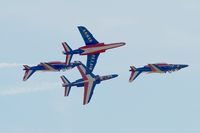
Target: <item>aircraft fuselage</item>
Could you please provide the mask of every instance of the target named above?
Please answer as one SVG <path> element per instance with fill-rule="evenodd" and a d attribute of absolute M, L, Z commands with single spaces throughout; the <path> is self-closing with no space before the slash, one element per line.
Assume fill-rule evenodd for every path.
<path fill-rule="evenodd" d="M 36 66 L 30 67 L 30 70 L 41 71 L 57 71 L 64 70 L 62 71 L 74 68 L 76 65 L 77 64 L 71 63 L 69 64 L 71 65 L 66 65 L 65 62 L 48 62 L 48 64 L 52 66 L 54 69 L 55 70 L 52 70 L 44 66 L 45 65 L 42 65 L 46 63 L 41 63 Z"/>
<path fill-rule="evenodd" d="M 64 54 L 72 54 L 87 55 L 96 54 L 105 52 L 107 49 L 110 49 L 119 47 L 125 45 L 125 44 L 124 42 L 120 42 L 118 43 L 114 43 L 108 44 L 100 43 L 89 45 L 84 46 L 77 49 L 69 52 L 67 53 L 64 52 Z"/>
<path fill-rule="evenodd" d="M 101 81 L 108 80 L 114 78 L 118 76 L 117 74 L 112 74 L 114 75 L 110 75 L 102 76 L 96 75 L 95 78 L 92 79 L 92 81 L 93 79 L 96 84 L 100 84 Z M 90 80 L 85 80 L 82 78 L 80 79 L 79 79 L 69 84 L 71 86 L 83 87 L 85 82 L 88 82 Z"/>
<path fill-rule="evenodd" d="M 149 64 L 145 66 L 140 68 L 137 68 L 137 71 L 145 72 L 156 73 L 163 73 L 176 71 L 188 66 L 189 65 L 178 64 Z M 153 66 L 155 65 L 155 67 Z"/>

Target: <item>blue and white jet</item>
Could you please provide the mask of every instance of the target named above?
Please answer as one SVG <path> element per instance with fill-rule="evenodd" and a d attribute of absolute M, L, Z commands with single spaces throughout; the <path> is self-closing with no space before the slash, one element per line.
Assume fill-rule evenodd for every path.
<path fill-rule="evenodd" d="M 183 68 L 188 67 L 188 65 L 180 64 L 173 64 L 161 63 L 157 63 L 155 64 L 150 64 L 143 66 L 145 67 L 135 68 L 134 66 L 130 66 L 131 75 L 129 79 L 129 82 L 131 82 L 137 78 L 140 74 L 144 72 L 151 73 L 164 73 L 177 71 Z"/>
<path fill-rule="evenodd" d="M 77 80 L 74 82 L 69 82 L 69 81 L 65 76 L 61 76 L 61 78 L 63 82 L 62 86 L 65 88 L 64 95 L 64 96 L 68 96 L 70 92 L 72 86 L 83 87 L 84 87 L 83 104 L 84 105 L 89 103 L 92 97 L 96 84 L 100 84 L 102 82 L 100 81 L 108 80 L 114 78 L 118 76 L 117 74 L 108 75 L 104 76 L 94 75 L 90 70 L 86 68 L 86 66 L 81 63 L 81 64 L 77 66 L 78 69 L 82 77 L 82 78 Z"/>
<path fill-rule="evenodd" d="M 80 63 L 76 62 L 71 62 L 71 60 L 67 55 L 66 58 L 65 62 L 56 61 L 48 62 L 43 62 L 35 66 L 29 67 L 31 66 L 26 65 L 22 65 L 24 66 L 24 69 L 23 69 L 25 72 L 23 79 L 23 81 L 25 81 L 33 75 L 33 73 L 35 73 L 37 71 L 53 72 L 57 72 L 63 70 L 63 71 L 66 70 L 71 69 L 75 67 Z"/>
<path fill-rule="evenodd" d="M 84 46 L 74 50 L 72 50 L 66 42 L 64 42 L 62 43 L 65 48 L 65 51 L 62 53 L 68 56 L 67 57 L 70 61 L 72 57 L 75 54 L 83 55 L 87 55 L 87 61 L 86 65 L 88 69 L 92 72 L 97 62 L 97 60 L 100 54 L 101 53 L 105 52 L 108 49 L 116 48 L 121 46 L 125 45 L 125 42 L 112 43 L 110 44 L 99 43 L 93 36 L 86 28 L 82 26 L 78 26 L 79 31 L 81 34 L 86 46 Z"/>

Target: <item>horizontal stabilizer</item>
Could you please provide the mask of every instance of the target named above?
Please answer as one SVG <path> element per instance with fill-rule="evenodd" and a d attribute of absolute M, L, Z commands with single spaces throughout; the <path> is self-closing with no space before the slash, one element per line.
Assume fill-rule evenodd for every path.
<path fill-rule="evenodd" d="M 66 54 L 70 52 L 71 50 L 72 52 L 72 50 L 66 42 L 62 42 L 63 47 L 66 53 Z"/>
<path fill-rule="evenodd" d="M 130 66 L 131 70 L 129 71 L 135 71 L 137 69 L 133 66 Z"/>
<path fill-rule="evenodd" d="M 25 75 L 24 73 L 23 81 L 26 81 L 29 77 L 30 79 L 31 75 L 36 71 L 34 70 L 30 70 L 30 68 L 28 69 L 25 68 L 24 71 L 25 69 Z"/>
<path fill-rule="evenodd" d="M 70 53 L 72 50 L 66 42 L 63 42 L 62 44 L 65 51 L 64 50 L 64 54 L 66 54 L 66 57 L 65 64 L 68 65 L 70 64 L 73 54 Z"/>
<path fill-rule="evenodd" d="M 64 92 L 64 96 L 68 96 L 70 92 L 71 88 L 69 80 L 63 75 L 62 77 L 61 75 L 61 78 L 63 82 L 63 87 L 65 87 Z"/>
<path fill-rule="evenodd" d="M 131 75 L 129 79 L 129 82 L 131 82 L 137 78 L 141 73 L 141 71 L 137 71 L 137 69 L 133 66 L 129 67 L 131 68 L 130 72 L 131 70 Z"/>

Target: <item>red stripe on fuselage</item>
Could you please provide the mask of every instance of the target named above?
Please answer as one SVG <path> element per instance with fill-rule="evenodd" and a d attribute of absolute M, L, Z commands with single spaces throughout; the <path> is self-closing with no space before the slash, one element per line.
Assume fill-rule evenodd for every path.
<path fill-rule="evenodd" d="M 49 62 L 47 63 L 52 65 L 53 64 L 66 64 L 63 62 L 56 61 L 54 62 Z"/>
<path fill-rule="evenodd" d="M 154 64 L 148 64 L 148 65 L 151 69 L 153 72 L 157 72 L 157 70 L 152 66 L 150 66 Z"/>
<path fill-rule="evenodd" d="M 103 46 L 105 46 L 105 44 L 103 43 L 96 43 L 98 44 L 87 45 L 79 48 L 79 49 L 92 48 Z"/>
<path fill-rule="evenodd" d="M 170 64 L 156 64 L 154 65 L 161 66 L 170 66 Z"/>
<path fill-rule="evenodd" d="M 84 51 L 79 55 L 85 55 L 96 54 L 104 52 L 108 49 L 116 48 L 122 46 L 126 44 L 124 43 L 113 43 L 109 44 L 99 43 L 98 44 L 83 46 L 85 47 L 80 47 L 79 49 Z"/>
<path fill-rule="evenodd" d="M 97 51 L 88 53 L 83 54 L 85 53 L 79 55 L 90 55 L 97 54 L 105 52 L 105 50 L 101 50 Z"/>

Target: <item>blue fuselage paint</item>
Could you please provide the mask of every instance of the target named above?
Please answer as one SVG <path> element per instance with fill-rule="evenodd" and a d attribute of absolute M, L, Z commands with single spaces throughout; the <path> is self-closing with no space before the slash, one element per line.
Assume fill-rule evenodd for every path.
<path fill-rule="evenodd" d="M 167 72 L 179 70 L 183 68 L 188 67 L 188 65 L 180 65 L 174 64 L 176 65 L 172 64 L 171 65 L 159 66 L 157 66 L 160 70 L 166 73 Z M 136 69 L 136 71 L 147 72 L 151 72 L 154 70 L 150 69 L 152 68 L 147 65 L 143 67 L 141 67 Z"/>
<path fill-rule="evenodd" d="M 114 78 L 118 76 L 117 74 L 112 74 L 114 75 L 109 75 L 103 76 L 95 75 L 94 79 L 95 79 L 94 83 L 96 84 L 100 84 L 101 81 L 108 80 Z M 73 86 L 82 87 L 84 86 L 84 82 L 88 82 L 86 81 L 82 78 L 80 79 L 79 79 L 69 84 L 69 86 Z"/>
<path fill-rule="evenodd" d="M 73 63 L 69 63 L 71 64 L 67 65 L 63 63 L 61 64 L 50 64 L 54 69 L 58 71 L 62 70 L 66 70 L 71 69 L 77 66 L 77 64 Z M 39 64 L 39 65 L 31 67 L 30 66 L 30 70 L 41 71 L 49 71 L 47 70 L 46 69 L 43 65 Z"/>

